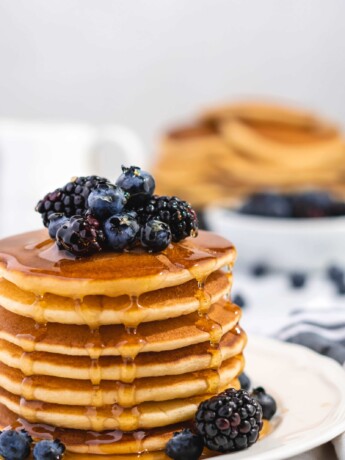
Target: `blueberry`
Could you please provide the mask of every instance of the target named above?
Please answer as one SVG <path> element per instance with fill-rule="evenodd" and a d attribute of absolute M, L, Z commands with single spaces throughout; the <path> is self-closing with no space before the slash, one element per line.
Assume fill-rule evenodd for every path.
<path fill-rule="evenodd" d="M 49 216 L 49 224 L 48 228 L 49 236 L 53 239 L 55 239 L 56 235 L 57 232 L 60 227 L 69 220 L 63 213 L 54 213 Z"/>
<path fill-rule="evenodd" d="M 266 276 L 269 272 L 269 267 L 264 263 L 257 263 L 256 265 L 252 266 L 251 270 L 251 274 L 255 277 L 261 277 Z"/>
<path fill-rule="evenodd" d="M 344 280 L 344 272 L 340 267 L 333 265 L 327 269 L 327 277 L 332 281 L 336 283 L 341 282 Z"/>
<path fill-rule="evenodd" d="M 141 234 L 140 237 L 142 246 L 146 248 L 151 252 L 158 252 L 163 250 L 168 247 L 172 240 L 172 234 L 169 226 L 165 223 L 158 220 L 152 219 L 154 220 L 149 220 L 141 230 Z"/>
<path fill-rule="evenodd" d="M 147 200 L 152 196 L 155 188 L 155 182 L 153 176 L 147 172 L 142 171 L 140 167 L 134 166 L 126 167 L 122 165 L 122 170 L 123 172 L 116 181 L 116 185 L 120 186 L 122 189 L 130 195 L 128 203 L 131 206 L 135 206 L 143 204 Z"/>
<path fill-rule="evenodd" d="M 237 294 L 232 298 L 232 302 L 242 308 L 244 308 L 246 306 L 246 302 L 244 298 L 241 294 Z"/>
<path fill-rule="evenodd" d="M 297 273 L 292 273 L 290 276 L 290 283 L 292 288 L 299 289 L 304 287 L 307 278 L 305 274 L 295 272 Z"/>
<path fill-rule="evenodd" d="M 249 390 L 251 386 L 251 382 L 248 376 L 244 372 L 238 377 L 240 382 L 241 388 L 241 389 L 245 390 Z"/>
<path fill-rule="evenodd" d="M 262 387 L 258 387 L 253 390 L 253 391 L 251 395 L 254 399 L 256 399 L 259 404 L 261 405 L 263 413 L 263 418 L 267 420 L 270 420 L 276 412 L 277 410 L 277 406 L 275 401 L 273 397 L 266 393 L 264 389 Z"/>
<path fill-rule="evenodd" d="M 36 444 L 33 450 L 33 458 L 36 460 L 62 460 L 65 450 L 65 445 L 59 440 L 57 439 L 53 441 L 45 440 L 41 441 Z"/>
<path fill-rule="evenodd" d="M 18 431 L 12 430 L 6 430 L 0 433 L 0 455 L 6 460 L 24 460 L 29 456 L 30 452 L 30 446 L 32 442 L 32 439 L 25 430 Z"/>
<path fill-rule="evenodd" d="M 121 214 L 117 214 L 112 216 L 105 222 L 104 227 L 104 231 L 106 239 L 108 246 L 114 250 L 122 250 L 131 245 L 135 242 L 140 229 L 140 227 L 136 219 L 132 213 L 125 213 Z"/>
<path fill-rule="evenodd" d="M 338 282 L 337 283 L 337 293 L 340 295 L 345 295 L 345 281 L 343 280 Z"/>
<path fill-rule="evenodd" d="M 94 216 L 100 220 L 104 220 L 113 215 L 122 212 L 127 202 L 128 197 L 122 188 L 114 186 L 107 184 L 101 184 L 95 189 L 91 192 L 88 198 L 88 205 L 91 212 Z"/>
<path fill-rule="evenodd" d="M 202 437 L 193 433 L 188 429 L 186 429 L 180 432 L 174 433 L 173 437 L 169 440 L 166 446 L 165 452 L 167 456 L 175 460 L 197 460 L 201 455 L 203 450 L 204 444 Z"/>
<path fill-rule="evenodd" d="M 311 192 L 306 192 L 302 194 L 291 196 L 292 208 L 293 216 L 300 218 L 311 218 L 324 217 L 329 215 L 332 203 L 332 199 L 328 193 L 319 191 L 315 191 Z"/>
<path fill-rule="evenodd" d="M 245 214 L 256 215 L 266 217 L 289 218 L 292 214 L 292 210 L 290 201 L 287 196 L 280 195 L 273 193 L 259 193 L 249 197 L 239 210 L 239 212 Z"/>

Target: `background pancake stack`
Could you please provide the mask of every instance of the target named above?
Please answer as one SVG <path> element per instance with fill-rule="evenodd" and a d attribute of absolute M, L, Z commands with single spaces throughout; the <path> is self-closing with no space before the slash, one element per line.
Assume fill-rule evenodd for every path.
<path fill-rule="evenodd" d="M 169 133 L 163 138 L 158 157 L 155 175 L 160 186 L 159 194 L 178 195 L 183 191 L 185 198 L 200 208 L 214 201 L 251 194 L 259 191 L 271 189 L 285 191 L 294 191 L 310 187 L 329 190 L 344 194 L 345 188 L 345 152 L 344 141 L 340 133 L 333 125 L 306 112 L 269 104 L 251 102 L 210 109 L 202 114 L 194 125 L 180 128 Z"/>
<path fill-rule="evenodd" d="M 228 300 L 231 283 L 231 270 L 236 254 L 234 247 L 228 241 L 207 232 L 172 245 L 160 254 L 149 254 L 139 249 L 124 253 L 104 253 L 77 261 L 59 250 L 44 230 L 5 239 L 0 242 L 0 399 L 0 426 L 25 427 L 36 438 L 60 438 L 67 446 L 69 452 L 92 454 L 125 454 L 162 450 L 174 431 L 191 420 L 201 400 L 228 387 L 239 387 L 238 376 L 244 367 L 242 353 L 247 337 L 239 327 L 240 309 Z M 225 266 L 228 272 L 219 270 Z"/>

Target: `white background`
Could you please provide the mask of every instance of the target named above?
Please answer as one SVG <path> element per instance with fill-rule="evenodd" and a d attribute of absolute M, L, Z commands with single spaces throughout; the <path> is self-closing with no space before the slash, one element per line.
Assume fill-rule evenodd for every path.
<path fill-rule="evenodd" d="M 203 105 L 243 95 L 264 95 L 287 99 L 318 110 L 340 122 L 345 122 L 345 62 L 344 58 L 345 32 L 345 2 L 341 0 L 39 0 L 0 0 L 0 116 L 121 122 L 128 125 L 140 134 L 151 152 L 157 134 L 163 127 L 191 116 Z"/>

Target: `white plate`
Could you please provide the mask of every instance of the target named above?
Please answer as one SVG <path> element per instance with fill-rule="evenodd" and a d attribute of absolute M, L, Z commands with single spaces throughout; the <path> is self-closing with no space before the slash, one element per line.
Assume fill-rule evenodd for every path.
<path fill-rule="evenodd" d="M 321 269 L 332 263 L 345 265 L 345 217 L 320 218 L 316 219 L 285 219 L 254 216 L 241 214 L 221 206 L 211 206 L 205 210 L 205 218 L 208 228 L 231 240 L 238 249 L 238 266 L 251 266 L 257 263 L 269 264 L 272 268 L 293 271 L 299 271 Z"/>
<path fill-rule="evenodd" d="M 345 370 L 334 361 L 298 345 L 285 343 L 266 338 L 250 337 L 246 354 L 246 373 L 254 380 L 253 384 L 262 386 L 277 399 L 279 412 L 273 420 L 275 427 L 273 432 L 250 448 L 240 453 L 227 454 L 215 458 L 219 459 L 238 460 L 242 459 L 271 460 L 285 459 L 304 452 L 331 440 L 345 431 Z"/>

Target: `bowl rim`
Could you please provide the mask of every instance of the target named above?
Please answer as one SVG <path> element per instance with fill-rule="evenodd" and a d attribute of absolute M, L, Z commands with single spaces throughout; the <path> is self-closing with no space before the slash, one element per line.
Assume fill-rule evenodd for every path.
<path fill-rule="evenodd" d="M 345 216 L 324 217 L 314 218 L 292 218 L 266 217 L 239 213 L 224 206 L 214 205 L 208 205 L 204 211 L 207 224 L 216 218 L 236 227 L 250 227 L 254 231 L 257 229 L 263 229 L 267 230 L 267 226 L 271 232 L 297 232 L 332 233 L 345 233 Z"/>

